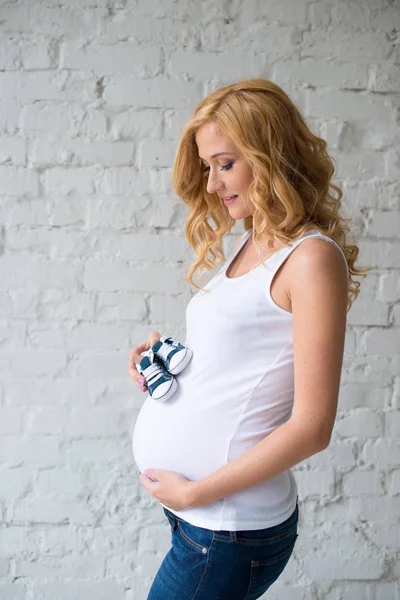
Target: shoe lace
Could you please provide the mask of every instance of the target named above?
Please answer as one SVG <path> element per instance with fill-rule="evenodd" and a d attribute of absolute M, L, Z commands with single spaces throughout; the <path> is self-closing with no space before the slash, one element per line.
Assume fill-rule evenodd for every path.
<path fill-rule="evenodd" d="M 157 350 L 157 354 L 163 359 L 166 359 L 170 353 L 172 349 L 171 346 L 176 347 L 178 346 L 178 344 L 173 342 L 168 343 L 170 344 L 163 343 L 161 347 Z"/>
<path fill-rule="evenodd" d="M 151 379 L 151 383 L 152 383 L 158 380 L 163 374 L 162 370 L 160 366 L 160 365 L 155 362 L 151 364 L 146 368 L 146 380 L 147 380 L 149 384 Z"/>

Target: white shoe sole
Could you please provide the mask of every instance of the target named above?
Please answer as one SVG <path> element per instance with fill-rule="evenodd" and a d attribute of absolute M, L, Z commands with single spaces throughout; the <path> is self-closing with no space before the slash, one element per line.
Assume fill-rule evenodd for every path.
<path fill-rule="evenodd" d="M 149 393 L 150 397 L 155 400 L 163 402 L 167 400 L 174 394 L 177 389 L 178 385 L 176 380 L 172 378 L 171 385 L 168 390 L 164 393 L 161 392 L 164 391 L 160 388 L 165 388 L 165 385 L 160 385 L 155 391 L 156 394 L 161 394 L 159 395 L 152 395 Z"/>
<path fill-rule="evenodd" d="M 182 360 L 175 367 L 171 368 L 169 368 L 169 372 L 173 375 L 175 375 L 181 372 L 188 364 L 192 358 L 193 354 L 192 350 L 188 348 L 186 348 L 186 353 Z"/>

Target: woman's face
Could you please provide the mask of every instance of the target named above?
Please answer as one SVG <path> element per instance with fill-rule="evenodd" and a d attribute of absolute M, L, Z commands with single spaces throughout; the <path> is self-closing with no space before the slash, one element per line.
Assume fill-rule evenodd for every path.
<path fill-rule="evenodd" d="M 240 151 L 230 140 L 217 130 L 215 123 L 211 122 L 201 126 L 196 133 L 196 141 L 199 157 L 202 159 L 207 180 L 207 191 L 211 194 L 216 193 L 223 203 L 225 199 L 236 196 L 232 204 L 226 203 L 230 214 L 235 220 L 243 219 L 253 213 L 254 209 L 248 193 L 253 177 L 252 169 Z"/>

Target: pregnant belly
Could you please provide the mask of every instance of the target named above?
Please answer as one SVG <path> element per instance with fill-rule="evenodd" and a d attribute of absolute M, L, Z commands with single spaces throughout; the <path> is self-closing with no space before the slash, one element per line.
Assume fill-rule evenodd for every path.
<path fill-rule="evenodd" d="M 137 417 L 133 433 L 132 442 L 133 455 L 140 472 L 144 472 L 147 468 L 165 469 L 177 472 L 191 480 L 197 480 L 208 475 L 226 463 L 225 457 L 227 444 L 224 438 L 224 433 L 206 409 L 201 404 L 168 401 L 164 403 L 158 402 L 148 396 L 143 405 Z"/>

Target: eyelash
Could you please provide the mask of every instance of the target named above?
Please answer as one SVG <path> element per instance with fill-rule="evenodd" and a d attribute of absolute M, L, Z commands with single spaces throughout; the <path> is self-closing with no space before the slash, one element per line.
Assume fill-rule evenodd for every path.
<path fill-rule="evenodd" d="M 220 170 L 224 170 L 226 171 L 228 170 L 233 166 L 234 162 L 232 161 L 226 165 L 222 165 Z M 202 173 L 207 174 L 209 171 L 209 167 L 208 167 L 202 171 L 204 172 Z"/>

